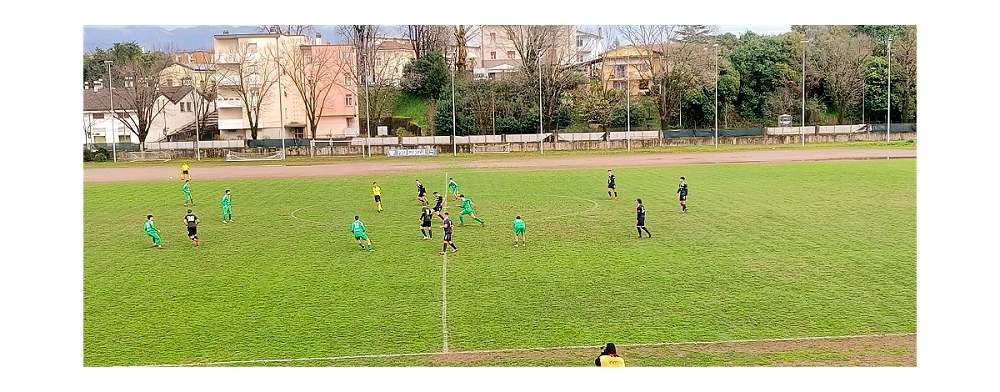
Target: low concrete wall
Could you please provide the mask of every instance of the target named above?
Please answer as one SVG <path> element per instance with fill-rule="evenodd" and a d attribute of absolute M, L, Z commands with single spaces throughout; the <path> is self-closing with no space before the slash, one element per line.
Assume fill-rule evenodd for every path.
<path fill-rule="evenodd" d="M 625 149 L 628 145 L 628 140 L 612 140 L 608 141 L 572 141 L 544 142 L 543 147 L 544 151 L 555 150 L 594 150 Z M 801 135 L 794 135 L 719 137 L 718 141 L 719 145 L 762 145 L 795 144 L 801 143 Z M 697 145 L 714 145 L 714 139 L 710 137 L 632 139 L 631 148 L 648 148 Z M 806 143 L 817 143 L 863 141 L 886 141 L 886 133 L 864 133 L 847 134 L 806 134 Z M 316 156 L 362 155 L 365 149 L 363 145 L 316 147 L 312 154 Z M 510 143 L 510 152 L 532 151 L 538 151 L 539 145 L 536 138 L 535 142 L 519 142 Z M 452 144 L 421 144 L 419 145 L 406 145 L 405 148 L 438 148 L 438 154 L 452 154 Z M 286 156 L 310 156 L 310 146 L 286 147 Z M 890 132 L 890 140 L 917 140 L 916 132 Z M 201 149 L 201 157 L 224 157 L 229 149 Z M 375 145 L 370 146 L 372 155 L 385 155 L 387 149 L 401 147 L 397 144 Z M 173 159 L 186 158 L 194 158 L 195 150 L 182 149 L 171 151 Z M 276 151 L 276 148 L 234 148 L 233 151 L 252 151 L 257 152 Z M 471 153 L 471 145 L 459 145 L 458 153 Z"/>

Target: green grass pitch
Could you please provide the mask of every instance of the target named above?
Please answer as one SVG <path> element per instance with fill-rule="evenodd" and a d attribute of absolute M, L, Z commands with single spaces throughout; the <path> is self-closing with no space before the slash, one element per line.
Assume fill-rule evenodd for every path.
<path fill-rule="evenodd" d="M 592 345 L 803 337 L 916 332 L 916 160 L 865 161 L 615 168 L 620 200 L 609 201 L 605 190 L 606 168 L 554 170 L 456 170 L 448 172 L 475 203 L 475 213 L 486 221 L 485 227 L 468 219 L 453 235 L 460 252 L 447 255 L 447 338 L 449 351 Z M 201 247 L 196 248 L 186 237 L 181 181 L 84 185 L 84 366 L 180 364 L 243 360 L 441 352 L 442 348 L 442 270 L 440 218 L 434 220 L 434 240 L 421 240 L 414 179 L 419 178 L 430 191 L 446 192 L 444 170 L 385 176 L 192 182 Z M 362 217 L 376 252 L 360 251 L 348 229 L 355 214 Z M 642 197 L 652 238 L 635 238 L 635 198 Z M 401 360 L 342 361 L 323 365 L 432 365 L 424 357 Z M 154 249 L 141 229 L 147 214 L 154 214 L 165 249 Z M 527 248 L 513 247 L 511 221 L 520 214 L 527 224 Z M 675 193 L 678 176 L 686 176 L 690 189 L 689 212 L 682 215 Z M 219 201 L 225 189 L 232 189 L 233 224 L 222 224 Z M 374 180 L 382 186 L 384 212 L 376 213 L 369 187 Z M 457 225 L 459 209 L 448 195 L 448 209 Z M 529 365 L 568 365 L 540 360 Z M 590 357 L 581 359 L 579 365 L 593 364 Z M 307 362 L 278 365 L 318 365 Z"/>

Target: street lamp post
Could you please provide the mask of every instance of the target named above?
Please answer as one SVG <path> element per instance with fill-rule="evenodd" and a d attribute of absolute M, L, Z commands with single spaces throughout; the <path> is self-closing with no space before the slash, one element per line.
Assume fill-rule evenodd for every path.
<path fill-rule="evenodd" d="M 887 121 L 886 133 L 887 139 L 887 145 L 890 141 L 890 124 L 891 94 L 891 46 L 892 40 L 891 35 L 887 41 L 887 59 L 888 63 L 887 78 L 887 115 L 886 113 Z"/>
<path fill-rule="evenodd" d="M 718 43 L 713 44 L 715 51 L 715 107 L 714 112 L 715 122 L 714 137 L 715 149 L 718 150 L 718 79 L 719 75 L 718 66 Z"/>
<path fill-rule="evenodd" d="M 537 52 L 536 61 L 538 64 L 539 91 L 539 148 L 540 154 L 544 154 L 543 149 L 543 135 L 542 112 L 542 101 L 541 66 L 540 68 L 541 62 L 540 56 L 541 54 L 541 48 Z"/>
<path fill-rule="evenodd" d="M 451 96 L 452 104 L 452 117 L 453 123 L 452 130 L 453 152 L 453 156 L 457 156 L 457 141 L 456 139 L 457 133 L 456 129 L 457 125 L 456 119 L 455 98 L 455 74 L 457 70 L 457 65 L 454 69 L 450 66 L 452 75 L 452 87 L 452 92 Z M 454 53 L 449 53 L 449 61 L 453 66 L 458 56 Z"/>
<path fill-rule="evenodd" d="M 368 78 L 367 57 L 367 53 L 361 53 L 362 60 L 362 65 L 364 69 L 364 77 L 366 101 L 366 136 L 365 147 L 367 151 L 368 157 L 371 157 L 370 148 L 370 116 L 369 101 L 370 99 L 368 87 L 369 82 Z"/>
<path fill-rule="evenodd" d="M 115 125 L 115 115 L 113 101 L 113 91 L 112 87 L 113 85 L 111 77 L 111 64 L 114 62 L 110 60 L 105 60 L 104 62 L 108 67 L 108 88 L 110 99 L 110 106 L 111 116 L 110 120 L 111 124 L 111 131 L 110 137 L 112 142 L 113 158 L 113 162 L 117 162 L 116 156 Z"/>
<path fill-rule="evenodd" d="M 804 148 L 805 123 L 804 118 L 805 96 L 805 83 L 804 79 L 805 75 L 805 47 L 806 46 L 802 45 L 802 111 L 801 113 L 802 117 L 802 121 L 800 125 L 801 137 L 801 143 Z M 804 40 L 799 43 L 802 44 L 809 43 L 809 40 Z"/>
<path fill-rule="evenodd" d="M 630 97 L 631 93 L 630 76 L 630 57 L 626 56 L 626 96 L 627 100 L 626 105 L 626 114 L 627 112 L 626 125 L 627 151 L 631 152 L 630 151 L 631 142 L 630 135 Z"/>
<path fill-rule="evenodd" d="M 280 66 L 280 59 L 279 40 L 280 34 L 275 36 L 276 41 L 275 54 L 275 62 L 277 67 L 278 77 L 277 75 L 278 81 L 279 109 L 279 123 L 280 125 L 279 134 L 281 138 L 282 158 L 284 161 L 285 151 L 284 109 L 282 102 L 282 96 L 283 94 L 281 81 L 282 73 Z"/>

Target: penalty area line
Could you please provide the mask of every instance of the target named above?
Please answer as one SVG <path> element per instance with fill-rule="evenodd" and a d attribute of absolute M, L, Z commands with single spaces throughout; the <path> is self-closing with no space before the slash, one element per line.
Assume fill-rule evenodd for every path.
<path fill-rule="evenodd" d="M 479 350 L 444 352 L 403 353 L 395 354 L 373 354 L 344 356 L 251 360 L 242 360 L 180 364 L 148 365 L 144 367 L 182 367 L 239 364 L 255 364 L 312 361 L 329 361 L 372 358 L 389 358 L 457 354 L 481 354 L 559 350 L 582 349 L 591 349 L 598 348 L 598 345 L 580 345 L 572 346 Z M 729 340 L 648 343 L 630 344 L 618 344 L 617 347 L 646 347 L 719 344 L 801 341 L 829 340 L 909 336 L 915 336 L 916 332 L 894 333 L 859 335 L 826 336 L 810 337 Z"/>

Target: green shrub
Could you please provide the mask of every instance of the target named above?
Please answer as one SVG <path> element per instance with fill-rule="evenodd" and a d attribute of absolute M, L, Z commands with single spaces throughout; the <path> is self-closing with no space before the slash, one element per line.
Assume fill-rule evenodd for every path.
<path fill-rule="evenodd" d="M 92 152 L 88 149 L 84 148 L 83 151 L 83 161 L 85 162 L 89 162 L 93 160 L 93 152 Z"/>
<path fill-rule="evenodd" d="M 92 160 L 95 162 L 105 162 L 108 160 L 108 156 L 106 151 L 104 152 L 97 152 L 93 154 Z"/>

